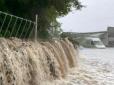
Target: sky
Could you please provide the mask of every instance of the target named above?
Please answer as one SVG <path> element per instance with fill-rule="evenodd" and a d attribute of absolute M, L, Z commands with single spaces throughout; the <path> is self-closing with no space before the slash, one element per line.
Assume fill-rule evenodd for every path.
<path fill-rule="evenodd" d="M 81 9 L 80 11 L 76 11 L 76 10 L 71 12 L 66 16 L 59 19 L 59 22 L 62 23 L 62 27 L 63 31 L 68 32 L 68 31 L 73 32 L 89 32 L 102 31 L 106 31 L 108 26 L 114 27 L 114 0 L 79 0 L 83 3 L 82 4 L 86 6 L 86 7 Z"/>

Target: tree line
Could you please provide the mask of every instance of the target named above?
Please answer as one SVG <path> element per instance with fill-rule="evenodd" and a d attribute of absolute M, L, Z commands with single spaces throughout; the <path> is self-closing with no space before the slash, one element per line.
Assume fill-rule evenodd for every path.
<path fill-rule="evenodd" d="M 53 33 L 49 33 L 53 30 L 59 32 L 61 31 L 60 25 L 61 25 L 57 20 L 57 18 L 62 17 L 66 15 L 71 11 L 72 11 L 72 8 L 75 8 L 77 10 L 81 9 L 83 7 L 79 1 L 80 0 L 0 0 L 0 11 L 2 11 L 13 14 L 14 15 L 29 19 L 34 20 L 35 20 L 35 15 L 38 14 L 38 36 L 41 38 L 47 38 L 51 34 Z M 55 34 L 57 34 L 56 32 Z"/>

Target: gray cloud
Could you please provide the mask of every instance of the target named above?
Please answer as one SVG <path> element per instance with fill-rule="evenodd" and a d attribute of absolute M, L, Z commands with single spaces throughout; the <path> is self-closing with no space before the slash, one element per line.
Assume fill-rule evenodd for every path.
<path fill-rule="evenodd" d="M 74 11 L 70 13 L 66 16 L 62 18 L 59 20 L 62 24 L 62 27 L 64 31 L 68 31 L 83 32 L 99 31 L 103 31 L 106 30 L 107 26 L 114 26 L 114 0 L 81 0 L 84 5 L 86 5 L 86 8 L 84 8 L 80 11 Z"/>

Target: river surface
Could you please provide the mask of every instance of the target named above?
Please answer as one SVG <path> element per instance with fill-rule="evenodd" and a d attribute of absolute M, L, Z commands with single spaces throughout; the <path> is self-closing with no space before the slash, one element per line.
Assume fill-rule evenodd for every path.
<path fill-rule="evenodd" d="M 94 60 L 98 60 L 99 62 L 106 63 L 110 64 L 114 66 L 114 48 L 107 48 L 105 49 L 81 49 L 80 52 L 86 56 L 87 56 L 88 59 Z"/>
<path fill-rule="evenodd" d="M 80 49 L 80 57 L 78 63 L 79 61 L 79 67 L 78 71 L 72 70 L 71 74 L 69 75 L 68 76 L 68 80 L 71 80 L 68 82 L 73 82 L 67 85 L 114 85 L 114 48 L 98 49 L 87 49 L 83 48 L 85 49 Z"/>

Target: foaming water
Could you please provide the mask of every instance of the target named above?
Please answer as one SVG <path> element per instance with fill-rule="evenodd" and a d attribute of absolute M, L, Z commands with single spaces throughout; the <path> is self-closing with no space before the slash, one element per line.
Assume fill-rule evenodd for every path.
<path fill-rule="evenodd" d="M 65 83 L 64 82 L 60 82 L 66 75 L 68 73 L 69 69 L 74 67 L 78 67 L 77 62 L 77 57 L 76 48 L 75 50 L 73 46 L 67 39 L 63 40 L 51 41 L 43 42 L 39 42 L 35 43 L 30 41 L 28 42 L 23 41 L 19 39 L 7 39 L 1 38 L 0 41 L 0 85 L 65 85 Z M 53 82 L 53 80 L 56 80 L 56 82 Z"/>

